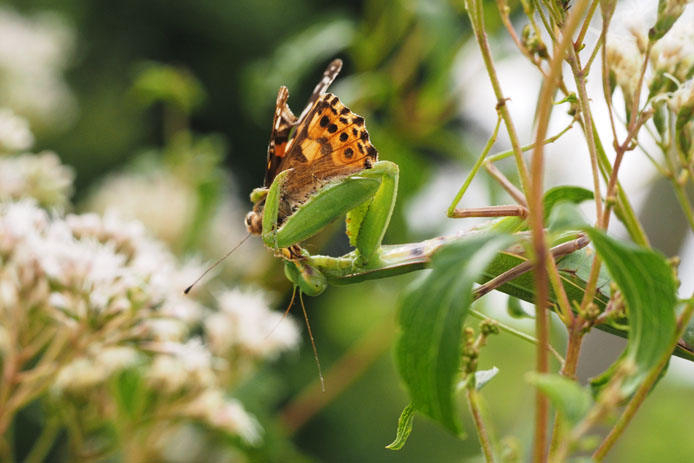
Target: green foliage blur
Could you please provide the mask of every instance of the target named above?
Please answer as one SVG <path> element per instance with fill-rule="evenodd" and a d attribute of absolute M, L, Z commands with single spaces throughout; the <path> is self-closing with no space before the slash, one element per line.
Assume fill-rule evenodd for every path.
<path fill-rule="evenodd" d="M 332 89 L 355 113 L 363 115 L 380 157 L 398 163 L 401 172 L 398 203 L 384 242 L 397 243 L 432 237 L 411 230 L 418 214 L 407 206 L 431 181 L 436 170 L 450 166 L 469 168 L 488 136 L 461 116 L 460 107 L 467 94 L 455 85 L 453 75 L 472 34 L 465 16 L 455 5 L 443 0 L 320 2 L 313 0 L 204 1 L 124 0 L 106 3 L 86 0 L 13 0 L 8 3 L 24 15 L 47 9 L 59 15 L 75 33 L 74 52 L 65 77 L 79 107 L 73 121 L 64 129 L 35 128 L 36 150 L 53 149 L 76 173 L 74 200 L 77 210 L 100 210 L 94 193 L 115 175 L 131 172 L 150 182 L 164 171 L 176 178 L 188 199 L 170 203 L 166 213 L 175 218 L 153 231 L 181 258 L 196 255 L 212 262 L 244 237 L 245 229 L 242 219 L 251 189 L 262 185 L 267 145 L 277 88 L 287 85 L 293 112 L 298 115 L 325 65 L 337 56 L 346 64 Z M 462 440 L 422 418 L 415 418 L 413 434 L 404 449 L 396 452 L 384 448 L 394 439 L 398 416 L 408 401 L 396 374 L 391 350 L 395 335 L 395 311 L 401 290 L 414 277 L 404 277 L 328 289 L 322 296 L 305 300 L 326 381 L 326 393 L 319 393 L 317 372 L 306 331 L 299 355 L 287 355 L 267 365 L 233 393 L 260 421 L 266 432 L 263 443 L 230 461 L 285 462 L 483 462 L 468 413 L 461 407 L 467 438 Z M 485 388 L 483 409 L 496 440 L 511 435 L 528 443 L 533 389 L 521 376 L 532 367 L 534 347 L 502 334 L 491 338 L 480 360 L 480 369 L 499 368 L 499 374 Z M 680 461 L 694 453 L 694 442 L 680 403 L 691 399 L 691 391 L 667 376 L 608 461 Z M 279 311 L 288 306 L 291 288 L 282 275 L 283 264 L 258 245 L 251 252 L 237 254 L 217 278 L 257 285 L 281 293 Z M 336 224 L 310 242 L 309 250 L 338 256 L 348 250 L 342 224 Z M 19 454 L 30 445 L 35 429 L 34 410 L 28 410 L 15 425 Z M 211 235 L 218 209 L 231 201 L 237 209 L 227 235 Z M 521 446 L 509 461 L 527 461 L 530 449 Z M 533 322 L 518 319 L 513 325 L 528 330 Z M 489 32 L 497 31 L 496 16 L 489 14 Z M 682 443 L 673 449 L 654 436 Z M 63 462 L 59 449 L 46 461 Z M 296 306 L 289 316 L 304 323 Z M 505 298 L 492 301 L 503 313 Z M 445 197 L 448 202 L 456 192 L 453 188 Z M 510 439 L 508 449 L 521 445 Z M 490 199 L 500 193 L 489 189 Z"/>

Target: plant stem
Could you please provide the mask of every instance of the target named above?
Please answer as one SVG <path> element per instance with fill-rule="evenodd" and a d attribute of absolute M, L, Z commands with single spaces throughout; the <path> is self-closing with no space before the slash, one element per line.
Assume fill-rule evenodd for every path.
<path fill-rule="evenodd" d="M 466 397 L 477 432 L 478 438 L 487 463 L 493 463 L 494 461 L 490 440 L 479 409 L 478 402 L 478 394 L 474 387 L 466 387 Z"/>
<path fill-rule="evenodd" d="M 515 329 L 495 319 L 493 319 L 497 324 L 501 330 L 519 338 L 532 344 L 537 344 L 537 339 L 521 331 Z M 550 343 L 546 346 L 549 353 L 551 353 L 563 366 L 565 360 L 553 347 Z M 469 314 L 481 320 L 492 319 L 488 316 L 480 312 L 473 309 L 469 309 Z"/>
<path fill-rule="evenodd" d="M 506 104 L 506 99 L 501 88 L 494 64 L 484 25 L 483 6 L 481 0 L 470 0 L 466 2 L 468 14 L 470 18 L 476 40 L 480 49 L 485 65 L 497 102 L 497 109 L 503 120 L 507 130 L 511 143 L 522 187 L 526 195 L 529 191 L 530 179 L 528 170 L 522 156 L 522 152 L 516 129 Z"/>
<path fill-rule="evenodd" d="M 499 115 L 494 131 L 487 142 L 483 150 L 470 171 L 464 183 L 450 205 L 447 212 L 448 217 L 452 217 L 456 207 L 479 170 L 483 164 L 486 157 L 494 144 L 496 140 L 502 119 Z"/>
<path fill-rule="evenodd" d="M 505 159 L 513 155 L 513 150 L 507 150 L 488 157 L 486 161 L 488 163 L 494 163 L 501 160 Z M 546 139 L 542 143 L 547 144 L 554 143 L 558 139 L 565 133 L 573 127 L 574 121 L 572 121 L 568 126 L 555 135 Z M 536 147 L 537 143 L 532 143 L 521 147 L 521 152 L 526 152 Z"/>
<path fill-rule="evenodd" d="M 688 197 L 684 188 L 679 182 L 677 178 L 672 179 L 673 188 L 678 200 L 687 220 L 691 230 L 694 232 L 694 212 L 692 208 L 692 205 Z"/>
<path fill-rule="evenodd" d="M 581 114 L 583 117 L 583 126 L 589 153 L 593 182 L 596 213 L 598 220 L 598 226 L 599 228 L 603 210 L 600 183 L 600 175 L 598 170 L 597 151 L 595 140 L 591 129 L 593 126 L 593 120 L 588 95 L 586 89 L 585 74 L 580 65 L 579 58 L 573 47 L 570 47 L 568 60 L 573 74 L 576 85 Z"/>
<path fill-rule="evenodd" d="M 629 402 L 624 411 L 613 428 L 594 453 L 592 457 L 594 461 L 600 462 L 605 456 L 622 434 L 660 376 L 663 369 L 668 363 L 671 355 L 676 346 L 678 341 L 683 334 L 691 317 L 694 312 L 694 300 L 690 300 L 678 318 L 677 323 L 677 328 L 671 341 L 671 348 L 666 351 L 663 355 L 657 366 L 653 368 L 644 381 L 639 387 Z"/>
<path fill-rule="evenodd" d="M 593 0 L 593 3 L 592 3 L 584 21 L 581 29 L 575 41 L 578 47 L 581 45 L 589 28 L 592 18 L 596 10 L 598 5 L 600 4 L 600 0 Z"/>
<path fill-rule="evenodd" d="M 23 463 L 40 463 L 44 461 L 48 453 L 51 449 L 60 430 L 60 423 L 56 416 L 47 420 L 38 439 L 35 442 L 30 452 L 25 459 Z"/>
<path fill-rule="evenodd" d="M 528 203 L 530 208 L 529 222 L 531 226 L 535 261 L 536 313 L 536 330 L 538 341 L 536 370 L 540 374 L 548 372 L 548 361 L 546 351 L 548 340 L 548 317 L 546 304 L 548 299 L 547 260 L 549 254 L 544 229 L 542 196 L 543 190 L 544 145 L 540 142 L 534 151 L 531 166 L 532 181 L 529 191 Z M 588 5 L 589 0 L 580 0 L 575 3 L 565 24 L 561 41 L 555 48 L 547 77 L 544 81 L 539 99 L 539 105 L 537 113 L 537 127 L 535 139 L 539 141 L 544 140 L 546 135 L 552 108 L 552 97 L 560 79 L 563 60 L 568 48 L 573 46 L 572 37 Z M 547 451 L 546 447 L 548 414 L 549 408 L 548 398 L 537 389 L 536 398 L 535 432 L 533 444 L 533 460 L 537 463 L 546 462 Z"/>
<path fill-rule="evenodd" d="M 569 337 L 566 352 L 566 360 L 563 365 L 560 374 L 568 378 L 575 379 L 582 342 L 585 334 L 581 326 L 584 322 L 583 318 L 579 315 L 569 330 Z M 554 461 L 563 438 L 564 431 L 559 413 L 554 416 L 554 423 L 552 431 L 552 436 L 549 453 L 549 460 Z"/>

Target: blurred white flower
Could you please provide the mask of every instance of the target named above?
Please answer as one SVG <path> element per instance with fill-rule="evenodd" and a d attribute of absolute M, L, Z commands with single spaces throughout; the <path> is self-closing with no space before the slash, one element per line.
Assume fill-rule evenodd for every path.
<path fill-rule="evenodd" d="M 27 198 L 32 198 L 44 207 L 63 207 L 67 205 L 72 191 L 72 183 L 74 176 L 72 169 L 62 164 L 56 154 L 47 150 L 36 155 L 28 153 L 16 156 L 0 157 L 0 201 L 6 201 Z"/>
<path fill-rule="evenodd" d="M 694 108 L 694 79 L 690 79 L 690 80 L 681 85 L 679 89 L 672 93 L 672 94 L 668 100 L 668 105 L 671 111 L 676 115 L 684 108 Z"/>
<path fill-rule="evenodd" d="M 226 398 L 221 390 L 215 389 L 211 389 L 204 392 L 190 403 L 185 412 L 189 416 L 197 418 L 205 422 L 213 427 L 221 429 L 233 434 L 238 435 L 245 441 L 250 444 L 256 444 L 260 442 L 261 438 L 260 432 L 261 430 L 260 426 L 255 418 L 248 414 L 241 404 L 235 399 Z"/>
<path fill-rule="evenodd" d="M 105 370 L 96 366 L 92 359 L 85 357 L 79 357 L 68 364 L 61 369 L 52 385 L 52 389 L 54 393 L 72 392 L 77 392 L 92 388 L 106 379 L 107 375 Z"/>
<path fill-rule="evenodd" d="M 142 223 L 135 221 L 123 221 L 114 213 L 107 213 L 104 217 L 91 213 L 78 215 L 67 215 L 66 220 L 75 236 L 81 239 L 94 239 L 101 243 L 110 244 L 117 253 L 127 256 L 128 271 L 123 277 L 123 285 L 132 289 L 145 286 L 150 304 L 158 306 L 157 315 L 164 317 L 170 317 L 190 324 L 198 321 L 202 314 L 200 305 L 193 299 L 183 295 L 183 290 L 192 279 L 191 275 L 196 274 L 200 271 L 199 267 L 193 265 L 180 268 L 174 256 L 159 242 L 149 237 Z"/>
<path fill-rule="evenodd" d="M 639 78 L 643 61 L 643 57 L 634 37 L 630 36 L 615 34 L 608 34 L 606 48 L 606 57 L 609 69 L 615 79 L 616 83 L 622 90 L 626 102 L 631 101 L 639 82 Z"/>
<path fill-rule="evenodd" d="M 116 213 L 121 217 L 140 220 L 153 235 L 166 242 L 174 245 L 180 242 L 185 231 L 193 219 L 196 195 L 191 187 L 169 171 L 162 169 L 147 173 L 128 172 L 109 176 L 88 200 L 86 207 L 90 210 L 102 213 Z"/>
<path fill-rule="evenodd" d="M 210 352 L 202 343 L 199 338 L 189 339 L 185 344 L 174 342 L 158 342 L 147 345 L 148 349 L 156 354 L 151 367 L 147 372 L 147 376 L 153 387 L 162 389 L 170 393 L 185 389 L 199 390 L 211 387 L 216 384 L 216 377 L 214 367 L 215 360 Z"/>
<path fill-rule="evenodd" d="M 141 357 L 137 350 L 128 346 L 102 346 L 97 344 L 89 346 L 88 354 L 77 358 L 61 368 L 52 386 L 53 393 L 62 393 L 67 392 L 78 393 L 93 388 L 102 383 L 113 374 L 124 370 L 137 364 Z"/>
<path fill-rule="evenodd" d="M 686 80 L 694 67 L 694 8 L 690 8 L 687 14 L 683 15 L 667 34 L 653 45 L 650 55 L 651 63 L 656 75 L 667 73 L 679 81 L 680 83 Z"/>
<path fill-rule="evenodd" d="M 72 30 L 55 14 L 45 13 L 31 17 L 25 17 L 3 6 L 0 10 L 0 100 L 19 114 L 31 120 L 33 127 L 49 125 L 53 127 L 67 124 L 74 117 L 76 105 L 74 98 L 62 77 L 72 52 L 74 39 Z"/>
<path fill-rule="evenodd" d="M 0 251 L 6 259 L 0 273 L 1 302 L 11 301 L 20 292 L 34 304 L 24 306 L 42 309 L 53 320 L 72 327 L 74 320 L 89 319 L 96 329 L 114 315 L 127 312 L 131 325 L 138 327 L 140 336 L 146 337 L 149 333 L 144 323 L 154 318 L 170 318 L 188 325 L 199 322 L 203 308 L 193 299 L 182 296 L 183 282 L 177 264 L 174 257 L 159 243 L 148 237 L 140 224 L 120 221 L 114 217 L 101 218 L 95 215 L 68 215 L 64 220 L 57 217 L 51 217 L 30 199 L 18 202 L 0 203 Z"/>
<path fill-rule="evenodd" d="M 14 114 L 12 110 L 8 108 L 0 108 L 0 152 L 16 152 L 29 149 L 33 145 L 34 137 L 30 130 L 28 122 L 25 119 Z"/>
<path fill-rule="evenodd" d="M 212 351 L 218 356 L 227 356 L 236 349 L 255 357 L 272 358 L 278 355 L 280 351 L 295 347 L 299 339 L 299 331 L 293 320 L 289 318 L 282 319 L 282 313 L 270 311 L 266 294 L 259 291 L 233 289 L 222 292 L 217 298 L 220 310 L 208 316 L 205 321 L 204 328 Z"/>

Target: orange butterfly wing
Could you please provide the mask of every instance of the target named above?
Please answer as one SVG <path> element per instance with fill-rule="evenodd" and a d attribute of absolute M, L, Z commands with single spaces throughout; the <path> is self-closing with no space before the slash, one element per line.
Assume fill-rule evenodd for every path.
<path fill-rule="evenodd" d="M 327 93 L 318 98 L 303 120 L 296 127 L 295 135 L 287 144 L 286 153 L 278 167 L 278 172 L 293 168 L 293 171 L 286 180 L 283 191 L 283 199 L 292 210 L 307 199 L 310 195 L 327 182 L 343 178 L 369 168 L 378 160 L 378 153 L 371 143 L 363 118 L 344 106 L 337 96 Z"/>

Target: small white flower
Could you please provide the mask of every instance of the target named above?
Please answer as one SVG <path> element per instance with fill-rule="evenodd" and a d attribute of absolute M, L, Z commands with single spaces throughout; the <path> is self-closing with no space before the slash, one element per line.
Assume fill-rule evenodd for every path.
<path fill-rule="evenodd" d="M 656 75 L 667 73 L 682 83 L 686 79 L 694 66 L 694 10 L 692 14 L 684 15 L 663 38 L 654 44 L 650 55 L 651 63 Z"/>
<path fill-rule="evenodd" d="M 100 365 L 94 363 L 93 359 L 86 357 L 79 357 L 69 363 L 60 370 L 52 386 L 54 391 L 60 393 L 67 391 L 75 392 L 90 389 L 103 382 L 108 377 L 108 372 Z"/>
<path fill-rule="evenodd" d="M 153 172 L 145 173 L 127 172 L 110 176 L 104 181 L 88 201 L 88 208 L 101 213 L 111 212 L 127 218 L 140 220 L 153 235 L 164 241 L 174 245 L 179 244 L 193 217 L 196 194 L 192 187 L 167 170 L 158 170 Z"/>
<path fill-rule="evenodd" d="M 0 152 L 16 152 L 26 150 L 30 148 L 34 142 L 34 138 L 29 128 L 29 124 L 25 119 L 14 114 L 13 111 L 7 108 L 0 108 Z"/>
<path fill-rule="evenodd" d="M 195 389 L 212 387 L 216 382 L 216 377 L 214 371 L 214 360 L 210 351 L 205 348 L 200 339 L 194 338 L 185 343 L 169 342 L 152 343 L 148 345 L 149 349 L 157 353 L 152 365 L 147 374 L 152 384 L 171 392 L 187 387 Z"/>
<path fill-rule="evenodd" d="M 614 34 L 609 34 L 607 39 L 606 52 L 606 57 L 609 69 L 614 75 L 617 84 L 622 90 L 624 94 L 625 100 L 629 101 L 635 93 L 639 80 L 643 58 L 635 41 L 632 37 Z"/>
<path fill-rule="evenodd" d="M 186 414 L 204 421 L 213 427 L 218 428 L 239 436 L 245 441 L 250 444 L 256 444 L 260 442 L 261 436 L 261 429 L 259 424 L 255 418 L 248 414 L 241 404 L 236 399 L 225 398 L 223 392 L 217 389 L 210 389 L 199 395 L 186 409 Z"/>
<path fill-rule="evenodd" d="M 38 154 L 24 154 L 17 156 L 0 158 L 0 200 L 6 201 L 27 198 L 32 198 L 41 205 L 62 207 L 66 205 L 72 190 L 72 184 L 74 175 L 72 169 L 62 164 L 55 153 L 46 151 Z"/>
<path fill-rule="evenodd" d="M 694 107 L 694 79 L 691 79 L 679 87 L 681 88 L 672 93 L 672 94 L 668 100 L 668 105 L 671 111 L 676 115 L 685 107 L 689 108 Z"/>
<path fill-rule="evenodd" d="M 32 121 L 32 126 L 49 125 L 53 127 L 69 123 L 75 113 L 75 100 L 62 75 L 69 61 L 73 46 L 73 33 L 58 16 L 44 13 L 30 18 L 22 16 L 4 6 L 0 11 L 0 83 L 0 101 Z"/>
<path fill-rule="evenodd" d="M 95 363 L 98 364 L 110 374 L 127 369 L 137 364 L 140 360 L 141 356 L 135 348 L 128 346 L 110 346 L 98 350 L 95 355 Z"/>
<path fill-rule="evenodd" d="M 282 319 L 282 314 L 269 309 L 266 294 L 258 291 L 232 289 L 224 292 L 218 296 L 220 311 L 208 316 L 204 323 L 205 329 L 212 351 L 221 356 L 228 355 L 232 349 L 239 348 L 243 351 L 257 357 L 274 357 L 281 351 L 295 347 L 299 339 L 299 332 L 293 320 L 288 318 Z"/>
<path fill-rule="evenodd" d="M 184 340 L 189 333 L 189 326 L 180 319 L 170 318 L 152 318 L 144 322 L 146 336 L 152 340 L 162 342 L 167 341 L 180 342 Z"/>

